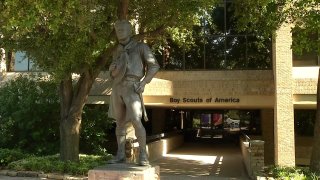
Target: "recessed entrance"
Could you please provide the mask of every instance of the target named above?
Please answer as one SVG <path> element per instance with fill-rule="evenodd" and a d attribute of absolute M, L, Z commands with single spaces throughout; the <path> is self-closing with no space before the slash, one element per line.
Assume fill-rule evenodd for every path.
<path fill-rule="evenodd" d="M 166 153 L 162 158 L 153 162 L 161 167 L 161 178 L 186 178 L 190 177 L 211 178 L 218 177 L 248 179 L 244 165 L 240 144 L 240 137 L 244 134 L 250 134 L 261 135 L 261 116 L 260 110 L 244 109 L 183 109 L 176 108 L 174 109 L 152 109 L 152 125 L 146 127 L 153 130 L 164 133 L 176 131 L 182 133 L 184 137 L 184 142 L 181 146 Z"/>
<path fill-rule="evenodd" d="M 248 134 L 261 135 L 261 123 L 260 112 L 259 110 L 215 109 L 166 109 L 161 111 L 163 114 L 160 119 L 157 113 L 158 117 L 152 117 L 157 119 L 152 121 L 152 130 L 160 132 L 169 132 L 178 130 L 183 132 L 185 139 L 188 142 L 215 141 L 219 139 L 222 141 L 227 142 L 230 140 L 238 140 L 241 134 Z M 164 121 L 160 124 L 159 121 Z"/>

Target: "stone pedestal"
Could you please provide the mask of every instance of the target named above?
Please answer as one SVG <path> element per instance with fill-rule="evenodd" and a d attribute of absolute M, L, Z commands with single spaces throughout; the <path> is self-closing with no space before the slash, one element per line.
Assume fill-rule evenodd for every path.
<path fill-rule="evenodd" d="M 88 176 L 88 180 L 159 180 L 160 178 L 160 167 L 158 166 L 140 166 L 133 164 L 107 164 L 107 165 L 95 168 L 95 169 L 89 171 Z"/>

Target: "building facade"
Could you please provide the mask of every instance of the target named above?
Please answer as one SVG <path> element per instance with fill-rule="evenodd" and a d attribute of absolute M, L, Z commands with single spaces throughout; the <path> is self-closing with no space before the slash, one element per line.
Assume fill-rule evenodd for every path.
<path fill-rule="evenodd" d="M 162 67 L 151 83 L 146 86 L 143 96 L 150 122 L 144 124 L 149 135 L 178 130 L 183 130 L 186 140 L 202 139 L 226 138 L 244 133 L 264 141 L 265 157 L 265 164 L 288 165 L 305 165 L 309 163 L 313 136 L 313 122 L 315 118 L 317 85 L 319 69 L 319 57 L 315 54 L 306 54 L 302 56 L 297 56 L 291 50 L 292 40 L 291 27 L 285 23 L 278 29 L 273 37 L 265 41 L 266 48 L 262 49 L 254 45 L 258 36 L 247 34 L 240 34 L 235 31 L 230 17 L 227 10 L 231 2 L 226 1 L 216 8 L 211 19 L 217 26 L 215 30 L 207 29 L 208 22 L 204 20 L 201 28 L 195 29 L 195 34 L 205 34 L 197 39 L 197 47 L 191 47 L 175 48 L 175 44 L 169 40 L 169 45 L 165 47 L 161 55 L 157 54 L 157 58 Z M 109 98 L 112 90 L 109 73 L 104 70 L 97 79 L 90 93 L 87 104 L 109 104 Z M 15 61 L 13 70 L 21 72 L 37 70 L 34 64 L 23 56 L 23 52 L 16 52 Z M 10 72 L 4 72 L 4 78 L 9 77 Z"/>
<path fill-rule="evenodd" d="M 202 129 L 209 128 L 213 133 L 218 134 L 219 128 L 216 124 L 217 116 L 221 115 L 225 132 L 228 124 L 228 117 L 232 119 L 245 117 L 244 113 L 251 114 L 251 118 L 240 125 L 235 120 L 232 125 L 240 128 L 240 131 L 247 132 L 265 141 L 265 163 L 281 165 L 305 165 L 309 163 L 310 155 L 312 143 L 312 133 L 300 132 L 310 120 L 315 118 L 317 81 L 319 68 L 317 64 L 313 64 L 308 61 L 293 60 L 291 45 L 292 38 L 289 26 L 282 26 L 277 32 L 272 44 L 273 58 L 273 68 L 269 70 L 200 70 L 194 71 L 190 70 L 182 71 L 160 71 L 146 88 L 144 94 L 144 100 L 152 123 L 147 126 L 150 135 L 177 129 L 181 129 L 188 133 L 190 129 L 200 129 L 199 124 L 203 125 Z M 108 104 L 111 90 L 108 72 L 102 72 L 91 91 L 88 104 Z M 210 124 L 204 127 L 205 116 L 209 116 Z M 250 124 L 255 124 L 249 132 Z M 311 118 L 300 118 L 304 115 Z M 238 115 L 232 115 L 235 111 Z M 200 123 L 196 124 L 199 119 Z"/>

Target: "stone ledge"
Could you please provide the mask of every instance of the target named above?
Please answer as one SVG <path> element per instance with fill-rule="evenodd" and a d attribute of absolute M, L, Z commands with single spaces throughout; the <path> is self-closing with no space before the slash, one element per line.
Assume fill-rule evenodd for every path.
<path fill-rule="evenodd" d="M 255 179 L 260 180 L 276 180 L 272 177 L 267 177 L 261 176 L 257 176 L 257 178 Z"/>
<path fill-rule="evenodd" d="M 101 166 L 89 171 L 88 174 L 88 179 L 91 180 L 113 180 L 122 179 L 141 180 L 159 180 L 160 178 L 160 167 L 158 166 L 139 166 L 135 164 L 109 164 L 107 165 Z"/>
<path fill-rule="evenodd" d="M 20 171 L 4 170 L 0 170 L 0 175 L 8 176 L 13 177 L 32 177 L 47 178 L 55 180 L 87 180 L 88 178 L 89 177 L 80 176 L 82 177 L 76 176 L 74 176 L 66 174 L 48 173 L 39 172 L 29 171 Z"/>

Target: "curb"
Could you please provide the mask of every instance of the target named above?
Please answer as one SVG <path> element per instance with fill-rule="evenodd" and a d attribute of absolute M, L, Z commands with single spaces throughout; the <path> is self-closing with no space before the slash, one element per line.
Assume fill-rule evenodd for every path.
<path fill-rule="evenodd" d="M 0 170 L 0 175 L 14 177 L 32 177 L 47 178 L 55 180 L 88 180 L 88 177 L 80 176 L 74 176 L 66 174 L 48 173 L 39 172 L 29 171 L 20 171 L 4 170 Z"/>

